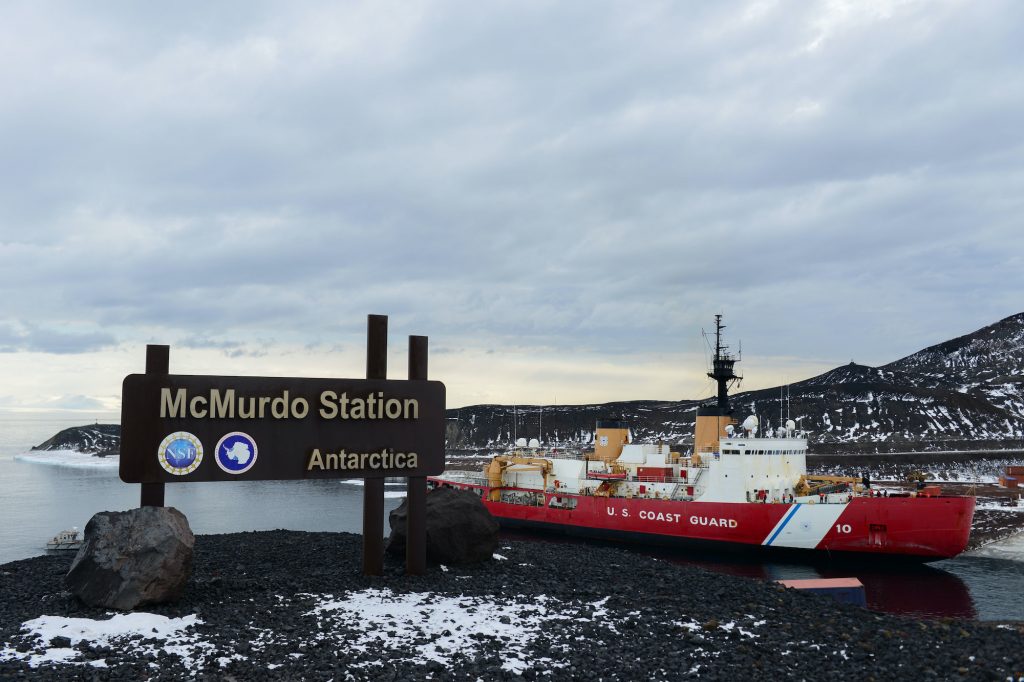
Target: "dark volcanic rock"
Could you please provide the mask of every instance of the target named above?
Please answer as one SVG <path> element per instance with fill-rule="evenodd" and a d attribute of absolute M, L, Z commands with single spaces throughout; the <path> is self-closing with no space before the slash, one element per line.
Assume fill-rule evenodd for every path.
<path fill-rule="evenodd" d="M 499 543 L 499 525 L 475 494 L 445 486 L 431 491 L 426 498 L 426 539 L 428 561 L 441 564 L 460 565 L 480 562 L 491 558 Z M 401 505 L 390 513 L 389 520 L 392 531 L 388 541 L 387 552 L 400 555 L 405 552 L 407 520 L 407 499 Z"/>
<path fill-rule="evenodd" d="M 578 543 L 503 541 L 499 551 L 508 560 L 426 571 L 425 576 L 405 576 L 400 561 L 387 560 L 383 577 L 362 576 L 360 535 L 277 531 L 196 537 L 195 570 L 181 601 L 151 609 L 170 618 L 198 615 L 195 625 L 169 639 L 147 631 L 129 640 L 101 641 L 91 634 L 72 646 L 78 653 L 69 659 L 45 662 L 44 653 L 55 645 L 22 628 L 22 624 L 43 614 L 107 620 L 110 612 L 87 606 L 57 588 L 53 576 L 67 570 L 68 557 L 44 556 L 0 566 L 0 679 L 46 680 L 92 679 L 379 680 L 646 680 L 990 680 L 1018 679 L 1024 670 L 1024 630 L 1019 626 L 950 619 L 920 620 L 884 615 L 759 581 L 719 574 L 611 547 Z M 335 607 L 354 599 L 373 604 L 377 613 Z M 103 659 L 109 667 L 93 668 L 91 662 Z"/>
<path fill-rule="evenodd" d="M 95 424 L 84 426 L 72 427 L 61 431 L 46 441 L 31 449 L 44 451 L 59 450 L 72 450 L 83 453 L 103 456 L 120 454 L 121 426 L 116 424 Z"/>
<path fill-rule="evenodd" d="M 87 524 L 83 544 L 65 578 L 67 587 L 86 604 L 129 611 L 143 605 L 172 602 L 180 598 L 191 573 L 194 538 L 184 514 L 171 507 L 143 507 L 125 512 L 101 512 L 94 515 Z"/>

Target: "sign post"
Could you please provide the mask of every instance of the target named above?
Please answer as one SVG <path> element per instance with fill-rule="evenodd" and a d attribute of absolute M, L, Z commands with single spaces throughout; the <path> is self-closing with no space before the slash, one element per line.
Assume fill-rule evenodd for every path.
<path fill-rule="evenodd" d="M 169 373 L 169 346 L 165 345 L 150 345 L 146 346 L 146 374 L 165 375 Z M 150 506 L 163 507 L 165 498 L 165 487 L 163 482 L 145 483 L 141 483 L 140 507 Z"/>
<path fill-rule="evenodd" d="M 363 574 L 371 576 L 379 576 L 383 574 L 383 525 L 384 503 L 384 478 L 380 477 L 372 478 L 368 477 L 364 479 L 363 494 Z M 387 371 L 387 335 L 388 317 L 381 315 L 369 315 L 367 326 L 367 356 L 366 379 L 386 379 Z"/>
<path fill-rule="evenodd" d="M 426 529 L 425 525 L 426 509 L 426 478 L 421 475 L 407 478 L 407 499 L 406 566 L 407 575 L 422 575 L 426 568 Z M 427 380 L 428 349 L 428 338 L 424 336 L 409 336 L 408 357 L 408 379 L 412 381 Z"/>
<path fill-rule="evenodd" d="M 163 506 L 165 482 L 249 480 L 301 480 L 323 478 L 364 478 L 363 525 L 363 572 L 368 575 L 383 574 L 384 477 L 408 478 L 407 573 L 420 575 L 425 569 L 425 477 L 444 472 L 445 388 L 441 382 L 427 380 L 427 337 L 411 336 L 409 351 L 409 380 L 387 380 L 387 316 L 369 315 L 366 379 L 251 377 L 169 374 L 169 346 L 147 345 L 146 373 L 126 376 L 123 383 L 120 478 L 127 483 L 141 483 L 141 506 Z"/>

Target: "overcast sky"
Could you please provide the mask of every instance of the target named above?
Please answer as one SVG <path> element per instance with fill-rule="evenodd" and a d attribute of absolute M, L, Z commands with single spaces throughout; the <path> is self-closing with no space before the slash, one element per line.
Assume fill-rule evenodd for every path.
<path fill-rule="evenodd" d="M 448 384 L 448 406 L 694 398 L 710 395 L 701 330 L 724 312 L 731 342 L 743 341 L 745 389 L 796 381 L 850 361 L 879 365 L 1024 310 L 1024 4 L 1018 0 L 773 2 L 245 2 L 234 3 L 8 2 L 0 15 L 0 407 L 118 409 L 123 375 L 143 371 L 145 343 L 170 343 L 173 373 L 362 377 L 367 313 L 391 316 L 391 378 L 404 378 L 407 334 L 430 336 L 431 376 Z"/>

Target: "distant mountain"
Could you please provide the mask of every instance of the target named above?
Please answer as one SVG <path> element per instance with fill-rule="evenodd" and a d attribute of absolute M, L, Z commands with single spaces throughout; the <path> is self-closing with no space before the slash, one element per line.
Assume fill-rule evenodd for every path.
<path fill-rule="evenodd" d="M 812 452 L 890 452 L 916 450 L 1024 448 L 1024 312 L 1007 318 L 972 333 L 930 347 L 879 368 L 850 363 L 789 386 L 788 401 L 780 401 L 780 388 L 735 393 L 731 399 L 739 422 L 748 414 L 757 414 L 763 427 L 778 427 L 781 416 L 788 414 L 810 435 Z M 447 446 L 456 450 L 504 449 L 519 437 L 540 439 L 547 445 L 577 447 L 591 443 L 597 419 L 620 419 L 628 422 L 636 440 L 665 442 L 686 448 L 692 437 L 698 400 L 673 401 L 632 401 L 570 406 L 536 406 L 481 405 L 447 410 Z M 66 429 L 34 449 L 69 449 L 98 454 L 118 454 L 120 445 L 120 426 L 99 424 Z"/>
<path fill-rule="evenodd" d="M 120 455 L 121 426 L 116 424 L 95 424 L 86 426 L 72 427 L 61 431 L 43 443 L 32 448 L 32 450 L 52 451 L 57 450 L 72 450 L 83 453 L 101 456 Z"/>
<path fill-rule="evenodd" d="M 941 343 L 877 368 L 852 363 L 788 386 L 788 401 L 780 401 L 780 388 L 737 393 L 731 397 L 739 421 L 747 414 L 757 414 L 763 427 L 777 427 L 781 415 L 789 414 L 801 428 L 810 432 L 813 451 L 892 451 L 934 449 L 1024 447 L 1024 312 L 969 334 Z M 642 440 L 659 439 L 685 447 L 692 439 L 697 400 L 676 401 L 636 401 L 574 406 L 522 406 L 480 405 L 448 411 L 448 442 L 452 448 L 495 448 L 507 446 L 518 436 L 566 446 L 590 443 L 596 419 L 617 418 L 629 421 L 635 438 Z"/>

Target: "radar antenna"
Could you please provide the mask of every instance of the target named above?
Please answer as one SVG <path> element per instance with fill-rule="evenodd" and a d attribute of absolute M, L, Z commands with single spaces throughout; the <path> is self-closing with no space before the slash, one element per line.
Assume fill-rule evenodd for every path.
<path fill-rule="evenodd" d="M 706 374 L 716 381 L 718 386 L 718 392 L 717 407 L 725 409 L 729 409 L 728 392 L 729 386 L 738 383 L 743 378 L 735 373 L 734 366 L 737 361 L 737 357 L 728 353 L 728 346 L 722 342 L 722 330 L 726 328 L 722 323 L 722 314 L 715 314 L 716 327 L 715 334 L 715 355 L 713 360 L 712 371 Z"/>

